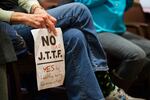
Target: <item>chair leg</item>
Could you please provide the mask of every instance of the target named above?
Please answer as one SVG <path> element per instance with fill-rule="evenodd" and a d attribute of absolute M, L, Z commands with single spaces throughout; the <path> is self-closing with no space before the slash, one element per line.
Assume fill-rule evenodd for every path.
<path fill-rule="evenodd" d="M 0 100 L 8 100 L 8 93 L 7 80 L 6 67 L 6 65 L 4 64 L 2 65 L 0 65 L 0 80 L 1 78 L 0 87 Z"/>
<path fill-rule="evenodd" d="M 17 65 L 16 62 L 11 63 L 7 64 L 8 77 L 10 89 L 10 97 L 11 95 L 10 100 L 22 100 L 21 85 L 20 77 L 19 72 L 17 69 Z"/>

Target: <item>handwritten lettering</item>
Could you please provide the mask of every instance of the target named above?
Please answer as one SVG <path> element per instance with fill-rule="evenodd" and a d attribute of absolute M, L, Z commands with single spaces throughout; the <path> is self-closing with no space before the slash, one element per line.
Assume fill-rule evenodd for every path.
<path fill-rule="evenodd" d="M 54 71 L 54 65 L 51 65 L 43 67 L 44 72 L 49 72 Z"/>

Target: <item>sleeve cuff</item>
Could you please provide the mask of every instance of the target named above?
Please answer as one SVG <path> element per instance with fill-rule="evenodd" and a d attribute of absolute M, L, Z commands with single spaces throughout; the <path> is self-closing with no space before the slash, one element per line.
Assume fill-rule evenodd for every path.
<path fill-rule="evenodd" d="M 10 21 L 13 11 L 8 11 L 0 9 L 0 21 L 3 21 L 10 22 Z"/>
<path fill-rule="evenodd" d="M 19 0 L 21 1 L 23 1 L 18 4 L 25 9 L 26 9 L 26 10 L 29 14 L 31 11 L 32 6 L 35 5 L 39 5 L 40 6 L 39 2 L 36 0 L 27 0 L 29 1 L 23 0 L 25 1 Z"/>

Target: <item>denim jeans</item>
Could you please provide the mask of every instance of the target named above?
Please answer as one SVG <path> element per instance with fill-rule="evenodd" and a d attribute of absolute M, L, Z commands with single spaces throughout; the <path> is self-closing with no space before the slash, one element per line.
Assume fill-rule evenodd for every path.
<path fill-rule="evenodd" d="M 107 71 L 108 69 L 107 63 L 106 61 L 105 54 L 97 38 L 95 28 L 94 28 L 89 10 L 83 5 L 79 3 L 70 3 L 72 4 L 68 4 L 52 9 L 48 10 L 48 13 L 56 18 L 58 22 L 57 23 L 57 27 L 61 27 L 63 31 L 63 36 L 66 55 L 66 69 L 65 86 L 67 90 L 69 100 L 104 100 L 103 95 L 96 79 L 94 72 L 97 71 Z M 33 42 L 33 38 L 30 31 L 33 28 L 23 25 L 11 25 L 14 29 L 14 34 L 16 34 L 16 30 L 18 34 L 22 36 L 26 43 L 27 49 L 31 51 L 32 53 L 34 45 Z M 8 33 L 11 34 L 13 33 Z"/>

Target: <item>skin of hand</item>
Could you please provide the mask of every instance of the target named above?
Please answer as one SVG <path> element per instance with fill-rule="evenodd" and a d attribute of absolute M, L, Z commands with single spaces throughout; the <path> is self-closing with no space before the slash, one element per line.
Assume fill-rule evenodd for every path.
<path fill-rule="evenodd" d="M 55 35 L 57 35 L 56 32 L 55 26 L 57 21 L 56 18 L 55 18 L 47 13 L 44 9 L 38 8 L 36 8 L 33 13 L 34 14 L 42 16 L 42 18 L 44 21 L 44 23 L 41 23 L 44 28 L 45 26 L 50 30 L 48 31 L 52 31 Z"/>
<path fill-rule="evenodd" d="M 48 30 L 53 32 L 55 36 L 56 34 L 57 36 L 55 26 L 57 21 L 54 17 L 50 15 L 43 9 L 39 7 L 38 6 L 35 10 L 34 8 L 34 12 L 31 13 L 33 14 L 29 14 L 20 12 L 14 12 L 11 17 L 10 22 L 12 23 L 16 23 L 25 24 L 34 28 L 48 28 Z"/>

